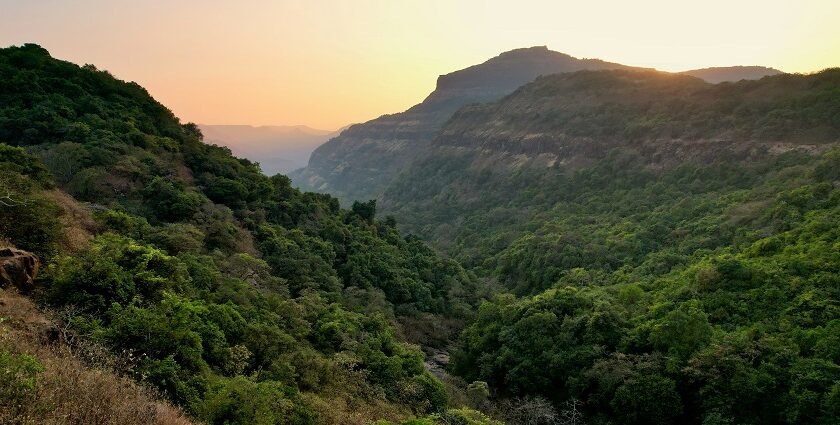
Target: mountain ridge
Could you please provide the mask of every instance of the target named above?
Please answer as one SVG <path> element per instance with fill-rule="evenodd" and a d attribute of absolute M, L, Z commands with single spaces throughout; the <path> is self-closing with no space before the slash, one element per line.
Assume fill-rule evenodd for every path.
<path fill-rule="evenodd" d="M 289 175 L 297 185 L 306 190 L 334 193 L 345 204 L 357 199 L 375 198 L 388 181 L 423 151 L 436 132 L 453 113 L 466 104 L 484 102 L 500 98 L 542 73 L 594 68 L 629 67 L 591 59 L 583 60 L 548 50 L 545 46 L 520 49 L 503 53 L 480 64 L 438 77 L 436 89 L 420 103 L 401 113 L 387 114 L 365 123 L 355 124 L 314 151 L 306 168 Z"/>
<path fill-rule="evenodd" d="M 392 179 L 416 158 L 422 155 L 437 132 L 457 110 L 468 104 L 495 101 L 541 75 L 597 69 L 633 69 L 643 71 L 654 71 L 649 68 L 641 68 L 594 59 L 578 59 L 566 54 L 550 50 L 545 45 L 508 51 L 479 64 L 438 77 L 435 89 L 420 103 L 403 112 L 383 115 L 370 121 L 353 125 L 314 150 L 306 167 L 289 174 L 294 183 L 303 189 L 333 194 L 346 204 L 358 199 L 377 198 Z"/>
<path fill-rule="evenodd" d="M 714 84 L 724 82 L 734 82 L 745 79 L 749 80 L 758 79 L 768 76 L 783 74 L 784 72 L 771 67 L 757 66 L 747 66 L 740 65 L 736 66 L 726 66 L 702 68 L 679 72 L 679 73 L 697 77 Z"/>
<path fill-rule="evenodd" d="M 840 142 L 837 129 L 840 124 L 840 106 L 834 104 L 833 88 L 840 85 L 840 69 L 829 69 L 817 74 L 805 75 L 786 74 L 722 85 L 707 83 L 693 76 L 653 71 L 616 70 L 575 72 L 540 77 L 496 102 L 466 106 L 455 113 L 429 145 L 427 151 L 395 178 L 379 198 L 383 212 L 401 217 L 402 229 L 419 235 L 450 254 L 461 249 L 460 260 L 472 265 L 479 257 L 491 255 L 478 245 L 451 245 L 451 241 L 469 233 L 479 233 L 478 229 L 460 230 L 459 219 L 455 223 L 422 218 L 455 207 L 469 216 L 481 213 L 473 210 L 476 192 L 495 202 L 504 202 L 491 196 L 495 189 L 470 180 L 486 173 L 490 181 L 516 175 L 570 173 L 589 168 L 618 152 L 634 156 L 636 165 L 659 172 L 691 164 L 713 164 L 724 158 L 752 163 L 792 152 L 808 155 L 818 155 Z M 525 192 L 546 190 L 520 182 Z M 476 249 L 485 253 L 480 255 L 466 254 Z"/>

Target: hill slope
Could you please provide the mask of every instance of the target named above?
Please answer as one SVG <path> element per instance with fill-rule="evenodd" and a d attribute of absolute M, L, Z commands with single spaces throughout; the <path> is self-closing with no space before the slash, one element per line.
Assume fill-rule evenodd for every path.
<path fill-rule="evenodd" d="M 540 46 L 506 52 L 483 63 L 439 77 L 436 89 L 421 103 L 401 113 L 383 116 L 365 123 L 353 125 L 314 151 L 306 168 L 291 175 L 293 181 L 303 189 L 332 194 L 344 202 L 375 198 L 392 178 L 426 148 L 436 132 L 455 111 L 466 104 L 496 100 L 540 75 L 589 69 L 629 68 L 625 66 L 593 59 L 578 59 Z"/>
<path fill-rule="evenodd" d="M 742 80 L 756 80 L 764 77 L 782 74 L 783 72 L 773 68 L 758 66 L 732 66 L 730 67 L 713 67 L 681 72 L 681 74 L 690 75 L 714 84 L 724 82 L 736 82 Z"/>
<path fill-rule="evenodd" d="M 650 71 L 591 71 L 541 77 L 498 102 L 465 107 L 455 114 L 432 143 L 429 152 L 403 173 L 384 194 L 382 205 L 386 212 L 398 214 L 406 228 L 433 240 L 440 246 L 447 246 L 461 234 L 477 242 L 478 227 L 459 232 L 464 223 L 461 213 L 480 218 L 496 207 L 517 209 L 508 205 L 522 201 L 531 215 L 543 212 L 532 207 L 549 208 L 558 200 L 557 188 L 542 178 L 567 178 L 621 155 L 646 172 L 664 172 L 686 165 L 706 166 L 724 162 L 757 162 L 787 152 L 820 152 L 838 141 L 837 69 L 809 76 L 787 75 L 716 86 L 693 77 Z M 472 264 L 487 255 L 467 255 L 479 246 L 485 254 L 491 245 L 480 243 L 459 246 L 451 251 Z M 537 193 L 554 194 L 549 197 L 527 198 Z"/>
<path fill-rule="evenodd" d="M 840 191 L 837 187 L 840 132 L 840 70 L 834 69 L 811 75 L 782 75 L 716 86 L 690 76 L 625 70 L 582 72 L 541 77 L 497 102 L 464 107 L 444 126 L 424 156 L 403 172 L 385 192 L 381 207 L 400 218 L 405 230 L 419 234 L 507 292 L 484 304 L 461 338 L 461 350 L 454 355 L 454 370 L 468 381 L 481 380 L 507 397 L 543 396 L 559 407 L 575 404 L 591 424 L 834 423 L 839 416 L 840 358 L 832 347 L 840 317 L 840 271 L 836 263 L 840 210 Z"/>
<path fill-rule="evenodd" d="M 30 423 L 63 425 L 68 424 L 91 425 L 119 423 L 129 425 L 184 425 L 193 424 L 181 412 L 164 402 L 158 401 L 149 390 L 141 387 L 127 378 L 118 376 L 113 359 L 103 355 L 100 347 L 70 343 L 67 338 L 58 337 L 60 330 L 67 330 L 64 323 L 47 317 L 37 309 L 32 301 L 9 290 L 0 290 L 0 367 L 3 372 L 0 382 L 0 423 Z"/>
<path fill-rule="evenodd" d="M 365 123 L 352 126 L 314 151 L 306 168 L 291 174 L 295 184 L 303 189 L 332 194 L 344 203 L 378 197 L 393 178 L 417 157 L 424 154 L 429 143 L 436 133 L 455 111 L 468 104 L 494 101 L 512 92 L 517 88 L 539 76 L 583 70 L 641 69 L 595 59 L 578 59 L 562 53 L 549 50 L 545 46 L 519 49 L 506 52 L 481 64 L 440 76 L 435 90 L 421 103 L 404 112 L 383 116 Z M 730 67 L 688 71 L 684 73 L 716 82 L 759 78 L 780 72 L 769 68 L 759 67 Z"/>
<path fill-rule="evenodd" d="M 127 374 L 146 386 L 155 388 L 198 420 L 214 423 L 367 423 L 378 418 L 400 419 L 416 414 L 446 410 L 448 396 L 442 384 L 424 369 L 422 352 L 402 339 L 397 322 L 430 316 L 458 320 L 474 302 L 475 280 L 453 261 L 441 258 L 416 238 L 403 238 L 390 222 L 376 221 L 374 204 L 360 204 L 343 211 L 333 197 L 296 191 L 285 176 L 265 177 L 253 162 L 233 157 L 227 149 L 201 143 L 201 133 L 194 124 L 184 124 L 138 85 L 117 80 L 106 72 L 53 59 L 45 49 L 32 44 L 0 50 L 0 239 L 37 254 L 46 265 L 36 280 L 35 298 L 67 313 L 66 321 L 76 333 L 127 358 Z"/>

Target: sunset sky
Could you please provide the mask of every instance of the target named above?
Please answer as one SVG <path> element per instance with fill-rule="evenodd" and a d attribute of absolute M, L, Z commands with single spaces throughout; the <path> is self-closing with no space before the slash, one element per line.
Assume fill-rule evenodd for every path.
<path fill-rule="evenodd" d="M 145 1 L 113 0 L 0 0 L 0 46 L 35 42 L 45 47 L 56 57 L 109 70 L 119 78 L 138 82 L 185 121 L 213 124 L 302 124 L 327 130 L 402 110 L 422 100 L 434 87 L 436 76 L 475 64 L 512 48 L 540 45 L 579 57 L 596 57 L 615 62 L 672 71 L 737 64 L 772 66 L 788 72 L 809 72 L 840 64 L 840 0 L 714 0 L 683 2 L 672 0 L 573 1 L 301 0 L 166 0 Z"/>

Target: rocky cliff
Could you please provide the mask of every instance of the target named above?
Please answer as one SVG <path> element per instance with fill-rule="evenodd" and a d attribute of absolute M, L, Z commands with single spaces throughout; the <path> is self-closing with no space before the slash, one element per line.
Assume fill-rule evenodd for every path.
<path fill-rule="evenodd" d="M 488 217 L 508 208 L 511 226 L 551 207 L 550 199 L 557 196 L 556 182 L 606 163 L 612 171 L 617 166 L 639 173 L 660 173 L 687 164 L 703 168 L 723 161 L 743 168 L 791 152 L 801 155 L 820 154 L 840 141 L 840 68 L 811 75 L 782 75 L 728 84 L 711 84 L 692 76 L 652 71 L 622 70 L 585 71 L 540 77 L 497 102 L 466 106 L 454 114 L 427 148 L 427 152 L 396 177 L 380 198 L 381 213 L 399 216 L 404 230 L 433 241 L 444 250 L 460 234 L 465 238 L 482 230 L 473 228 L 466 231 L 460 226 L 471 217 Z M 456 249 L 466 252 L 477 247 L 466 243 Z M 515 201 L 523 206 L 510 208 Z"/>
<path fill-rule="evenodd" d="M 331 193 L 346 203 L 354 200 L 376 198 L 386 185 L 419 154 L 423 152 L 440 127 L 463 105 L 496 100 L 510 93 L 518 87 L 542 75 L 590 69 L 621 69 L 630 67 L 594 59 L 580 59 L 542 47 L 511 50 L 480 64 L 438 77 L 436 89 L 421 103 L 401 113 L 385 115 L 365 123 L 352 126 L 314 151 L 306 168 L 291 174 L 293 181 L 305 190 Z"/>
<path fill-rule="evenodd" d="M 642 69 L 595 59 L 580 59 L 540 46 L 509 51 L 480 64 L 440 76 L 435 90 L 421 103 L 401 113 L 385 115 L 365 123 L 354 125 L 315 150 L 310 158 L 308 166 L 291 174 L 293 181 L 305 190 L 330 193 L 345 203 L 378 197 L 389 183 L 416 158 L 424 153 L 437 132 L 455 112 L 465 105 L 495 101 L 511 93 L 517 88 L 539 76 L 585 70 Z M 685 72 L 713 82 L 754 79 L 780 72 L 771 68 L 757 67 L 723 67 Z"/>

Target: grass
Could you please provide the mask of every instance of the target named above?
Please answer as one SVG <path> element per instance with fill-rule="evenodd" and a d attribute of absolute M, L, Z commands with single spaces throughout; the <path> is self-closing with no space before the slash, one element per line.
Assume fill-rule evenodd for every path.
<path fill-rule="evenodd" d="M 32 301 L 9 290 L 0 290 L 0 354 L 10 354 L 12 358 L 33 358 L 41 365 L 40 372 L 34 373 L 34 385 L 19 393 L 19 397 L 0 399 L 0 424 L 82 424 L 91 425 L 104 424 L 135 425 L 146 424 L 185 425 L 194 423 L 178 409 L 162 401 L 151 391 L 116 373 L 113 367 L 114 362 L 104 350 L 98 351 L 99 355 L 91 356 L 92 350 L 84 350 L 67 343 L 59 321 L 51 319 L 37 308 Z M 0 370 L 7 378 L 10 371 Z M 82 350 L 88 355 L 79 355 Z"/>

